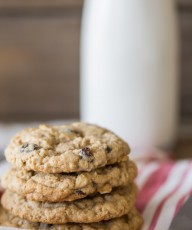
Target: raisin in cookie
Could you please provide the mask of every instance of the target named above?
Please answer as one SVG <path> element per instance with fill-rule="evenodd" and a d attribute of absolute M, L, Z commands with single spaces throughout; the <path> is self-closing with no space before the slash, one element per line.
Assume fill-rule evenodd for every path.
<path fill-rule="evenodd" d="M 127 162 L 123 162 L 103 167 L 90 172 L 84 172 L 65 174 L 67 173 L 53 174 L 48 174 L 40 172 L 35 172 L 20 170 L 13 168 L 8 171 L 2 178 L 2 183 L 3 187 L 15 192 L 24 196 L 29 200 L 44 202 L 54 202 L 71 201 L 83 198 L 90 194 L 97 193 L 103 194 L 111 192 L 114 187 L 125 186 L 134 180 L 137 174 L 137 169 L 135 164 L 131 161 Z"/>
<path fill-rule="evenodd" d="M 60 225 L 55 225 L 39 223 L 33 223 L 29 221 L 20 218 L 12 215 L 13 214 L 10 214 L 4 210 L 3 209 L 0 213 L 0 225 L 11 227 L 15 227 L 25 229 L 29 229 L 60 230 L 126 230 L 140 230 L 142 226 L 143 222 L 143 220 L 139 213 L 135 210 L 137 209 L 132 209 L 129 213 L 129 214 L 124 216 L 106 221 L 102 221 L 97 223 L 83 224 L 79 224 L 71 223 Z"/>
<path fill-rule="evenodd" d="M 101 195 L 96 196 L 82 199 L 71 202 L 53 203 L 45 203 L 33 201 L 29 201 L 23 197 L 19 195 L 8 190 L 6 190 L 2 197 L 2 206 L 12 214 L 28 220 L 32 222 L 39 222 L 51 224 L 61 224 L 70 222 L 81 223 L 89 223 L 98 222 L 104 220 L 108 220 L 114 218 L 119 217 L 128 213 L 134 205 L 136 197 L 136 187 L 133 183 L 126 188 L 120 188 L 116 189 L 109 194 Z"/>
<path fill-rule="evenodd" d="M 16 167 L 28 170 L 39 171 L 47 173 L 75 172 L 82 171 L 88 171 L 111 164 L 127 160 L 127 154 L 129 154 L 129 146 L 121 139 L 113 133 L 103 128 L 97 126 L 79 122 L 63 126 L 50 126 L 42 125 L 37 128 L 31 128 L 23 130 L 16 135 L 6 149 L 5 154 L 7 161 L 11 163 Z"/>

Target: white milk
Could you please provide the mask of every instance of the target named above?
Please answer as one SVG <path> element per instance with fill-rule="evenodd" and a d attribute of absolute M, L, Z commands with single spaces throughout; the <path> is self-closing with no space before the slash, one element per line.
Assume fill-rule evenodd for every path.
<path fill-rule="evenodd" d="M 93 0 L 86 0 L 85 4 L 82 25 L 81 50 L 81 116 L 82 120 L 99 124 L 112 130 L 129 142 L 132 147 L 169 146 L 174 142 L 176 131 L 177 117 L 177 38 L 174 5 L 172 0 Z"/>

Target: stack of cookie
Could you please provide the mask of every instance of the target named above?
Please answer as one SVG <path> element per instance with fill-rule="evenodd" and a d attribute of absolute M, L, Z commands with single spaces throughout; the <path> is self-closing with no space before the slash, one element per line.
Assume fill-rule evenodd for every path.
<path fill-rule="evenodd" d="M 113 133 L 107 130 L 97 126 L 78 122 L 63 126 L 47 126 L 43 125 L 38 128 L 31 128 L 20 132 L 14 137 L 5 152 L 6 158 L 13 166 L 2 179 L 2 183 L 6 190 L 2 198 L 2 205 L 5 211 L 2 211 L 2 218 L 5 225 L 31 229 L 71 229 L 115 229 L 119 230 L 130 229 L 140 229 L 142 224 L 142 219 L 134 207 L 137 189 L 134 182 L 137 172 L 135 164 L 128 159 L 129 148 L 127 144 Z"/>

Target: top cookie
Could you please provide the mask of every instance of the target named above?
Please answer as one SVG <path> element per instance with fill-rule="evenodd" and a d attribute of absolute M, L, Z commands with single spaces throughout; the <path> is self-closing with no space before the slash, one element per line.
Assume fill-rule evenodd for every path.
<path fill-rule="evenodd" d="M 5 151 L 5 155 L 8 162 L 12 163 L 16 167 L 28 170 L 39 171 L 47 173 L 75 172 L 84 171 L 90 171 L 94 169 L 118 162 L 127 160 L 127 154 L 130 152 L 128 144 L 113 133 L 106 129 L 94 125 L 78 122 L 62 126 L 50 126 L 42 125 L 37 128 L 32 128 L 26 129 L 18 133 L 11 141 Z"/>

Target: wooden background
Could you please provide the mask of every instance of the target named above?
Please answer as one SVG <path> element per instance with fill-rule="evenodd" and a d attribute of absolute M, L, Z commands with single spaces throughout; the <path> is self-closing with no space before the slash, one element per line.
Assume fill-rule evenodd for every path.
<path fill-rule="evenodd" d="M 178 16 L 179 22 L 180 50 L 180 91 L 181 89 L 180 96 L 180 112 L 182 121 L 192 121 L 192 0 L 180 0 L 178 3 Z"/>
<path fill-rule="evenodd" d="M 43 119 L 51 119 L 79 117 L 79 45 L 80 23 L 82 7 L 83 1 L 79 0 L 29 0 L 0 0 L 0 121 L 17 121 Z"/>
<path fill-rule="evenodd" d="M 80 25 L 83 0 L 6 0 L 0 0 L 0 121 L 18 121 L 42 119 L 54 119 L 75 118 L 79 118 L 79 47 Z M 181 122 L 191 121 L 192 117 L 192 17 L 192 0 L 181 0 L 177 2 L 177 7 L 179 27 L 180 49 L 180 112 Z"/>

